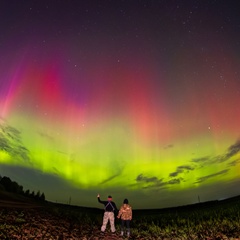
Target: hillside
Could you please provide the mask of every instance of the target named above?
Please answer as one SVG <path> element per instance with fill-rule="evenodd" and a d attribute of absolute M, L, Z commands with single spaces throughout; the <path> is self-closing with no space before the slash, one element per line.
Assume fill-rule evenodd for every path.
<path fill-rule="evenodd" d="M 227 203 L 227 205 L 232 204 L 239 204 L 240 202 L 240 195 L 222 200 L 217 200 L 187 205 L 168 208 L 150 209 L 134 209 L 135 213 L 139 213 L 141 214 L 143 213 L 148 215 L 155 214 L 163 212 L 180 211 L 199 209 L 203 208 L 204 209 L 220 207 L 224 207 Z M 22 195 L 4 191 L 0 189 L 0 207 L 6 206 L 10 206 L 14 207 L 14 205 L 17 206 L 38 205 L 42 205 L 44 204 L 31 198 L 26 197 Z M 56 203 L 45 201 L 45 204 L 56 206 L 64 208 L 64 207 L 76 209 L 91 212 L 101 210 L 97 208 L 87 207 L 77 206 L 58 203 Z"/>
<path fill-rule="evenodd" d="M 15 207 L 13 208 L 32 207 L 38 206 L 40 205 L 39 202 L 38 202 L 33 199 L 17 194 L 4 191 L 0 190 L 0 207 Z"/>
<path fill-rule="evenodd" d="M 121 221 L 116 218 L 116 234 L 111 234 L 109 226 L 103 236 L 100 231 L 102 223 L 103 209 L 91 208 L 48 202 L 41 202 L 18 195 L 0 191 L 0 239 L 66 239 L 84 240 L 88 239 L 103 240 L 112 239 L 124 239 L 119 235 Z M 133 210 L 133 219 L 131 223 L 131 239 L 141 240 L 170 239 L 180 240 L 185 239 L 207 239 L 211 240 L 222 239 L 239 239 L 240 233 L 240 214 L 240 196 L 231 198 L 220 201 L 214 201 L 172 208 L 159 209 Z"/>

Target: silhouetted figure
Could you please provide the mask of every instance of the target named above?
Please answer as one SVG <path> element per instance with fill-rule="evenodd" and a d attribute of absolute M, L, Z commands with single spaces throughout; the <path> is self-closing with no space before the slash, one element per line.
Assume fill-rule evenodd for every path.
<path fill-rule="evenodd" d="M 108 221 L 110 221 L 111 231 L 113 233 L 115 233 L 116 229 L 115 228 L 115 219 L 114 212 L 117 211 L 118 211 L 116 204 L 112 201 L 112 196 L 108 196 L 108 197 L 107 201 L 102 201 L 100 200 L 100 196 L 99 194 L 97 195 L 98 201 L 98 202 L 104 204 L 104 210 L 105 210 L 103 218 L 103 223 L 101 229 L 101 230 L 103 233 L 105 232 Z"/>
<path fill-rule="evenodd" d="M 132 208 L 129 204 L 128 199 L 124 199 L 123 204 L 120 209 L 118 213 L 117 218 L 121 218 L 121 236 L 125 235 L 124 234 L 124 230 L 126 225 L 127 235 L 129 238 L 130 236 L 130 222 L 132 219 Z"/>

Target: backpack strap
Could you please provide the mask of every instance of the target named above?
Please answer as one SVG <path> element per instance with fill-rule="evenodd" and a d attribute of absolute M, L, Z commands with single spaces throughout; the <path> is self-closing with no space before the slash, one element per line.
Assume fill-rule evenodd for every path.
<path fill-rule="evenodd" d="M 114 212 L 115 210 L 115 209 L 111 203 L 112 202 L 108 202 L 106 206 L 105 207 L 105 211 L 106 209 L 106 208 L 109 204 L 112 208 Z"/>

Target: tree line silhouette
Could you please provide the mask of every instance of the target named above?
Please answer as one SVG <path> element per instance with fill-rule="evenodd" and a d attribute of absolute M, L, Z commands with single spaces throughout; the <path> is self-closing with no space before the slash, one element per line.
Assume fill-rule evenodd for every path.
<path fill-rule="evenodd" d="M 28 189 L 24 191 L 23 186 L 19 185 L 17 182 L 13 181 L 8 177 L 4 176 L 0 176 L 0 190 L 8 192 L 22 195 L 26 197 L 41 201 L 45 201 L 45 195 L 42 191 L 42 193 L 39 191 L 38 190 L 35 194 L 35 191 L 31 191 Z"/>

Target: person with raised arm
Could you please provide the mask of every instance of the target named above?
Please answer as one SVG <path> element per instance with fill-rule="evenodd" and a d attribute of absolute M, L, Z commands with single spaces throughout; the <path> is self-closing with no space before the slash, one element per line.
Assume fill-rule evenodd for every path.
<path fill-rule="evenodd" d="M 111 230 L 112 233 L 114 233 L 116 232 L 115 225 L 115 217 L 114 213 L 118 211 L 116 204 L 112 201 L 112 196 L 109 195 L 107 199 L 107 201 L 102 201 L 100 198 L 100 194 L 97 195 L 98 202 L 104 205 L 104 211 L 103 222 L 101 228 L 101 232 L 103 233 L 105 232 L 108 221 L 110 222 Z"/>

